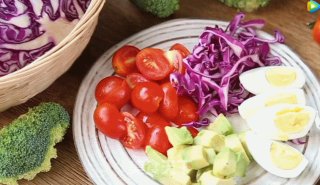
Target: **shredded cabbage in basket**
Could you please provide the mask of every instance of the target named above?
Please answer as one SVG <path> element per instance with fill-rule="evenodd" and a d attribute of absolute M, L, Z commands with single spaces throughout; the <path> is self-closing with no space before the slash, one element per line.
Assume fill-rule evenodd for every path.
<path fill-rule="evenodd" d="M 88 7 L 91 0 L 0 0 L 0 77 L 8 74 L 22 68 L 44 54 L 52 48 L 58 43 L 73 29 Z"/>
<path fill-rule="evenodd" d="M 281 65 L 281 61 L 279 57 L 270 54 L 270 44 L 279 43 L 284 43 L 284 37 L 279 31 L 275 31 L 274 40 L 269 40 L 259 37 L 257 30 L 262 28 L 265 24 L 264 20 L 257 20 L 243 21 L 245 15 L 239 12 L 224 30 L 218 26 L 205 28 L 204 32 L 200 35 L 199 42 L 194 48 L 192 53 L 184 60 L 187 70 L 185 74 L 177 73 L 171 74 L 170 79 L 172 83 L 177 89 L 178 93 L 190 96 L 198 103 L 199 112 L 200 116 L 210 113 L 217 115 L 221 113 L 226 114 L 238 113 L 238 107 L 243 101 L 251 96 L 241 85 L 239 79 L 239 75 L 243 72 L 260 66 Z M 206 119 L 199 122 L 189 124 L 193 126 L 200 127 L 209 123 Z"/>

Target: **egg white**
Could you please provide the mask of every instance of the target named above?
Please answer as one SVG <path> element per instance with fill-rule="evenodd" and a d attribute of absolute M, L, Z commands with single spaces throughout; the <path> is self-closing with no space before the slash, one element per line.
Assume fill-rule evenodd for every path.
<path fill-rule="evenodd" d="M 305 169 L 308 164 L 308 160 L 307 160 L 304 155 L 303 158 L 301 162 L 296 168 L 289 170 L 284 170 L 280 168 L 279 168 L 272 162 L 271 155 L 270 150 L 271 152 L 271 146 L 274 141 L 263 138 L 256 134 L 252 132 L 247 132 L 246 137 L 248 148 L 255 161 L 263 168 L 270 173 L 280 177 L 287 178 L 294 178 L 300 175 L 304 169 Z M 288 146 L 292 148 L 296 151 L 300 153 L 302 153 L 292 147 L 288 145 Z"/>
<path fill-rule="evenodd" d="M 276 105 L 258 110 L 255 114 L 248 119 L 247 118 L 247 123 L 250 129 L 257 133 L 258 133 L 265 137 L 276 140 L 288 140 L 300 138 L 306 136 L 311 128 L 314 122 L 317 115 L 317 113 L 315 109 L 311 107 L 307 106 L 303 106 L 290 104 L 278 104 L 280 105 Z M 310 119 L 304 129 L 298 132 L 294 133 L 281 133 L 281 131 L 277 128 L 275 124 L 274 119 L 276 117 L 276 113 L 282 110 L 292 109 L 298 107 L 299 107 L 310 112 Z"/>
<path fill-rule="evenodd" d="M 245 72 L 241 74 L 239 78 L 241 83 L 246 90 L 255 95 L 274 90 L 296 88 L 301 88 L 304 86 L 305 82 L 305 76 L 303 72 L 298 68 L 296 68 L 288 66 L 270 66 L 268 67 L 262 67 L 253 69 Z M 268 81 L 266 77 L 266 71 L 269 69 L 275 68 L 279 68 L 280 67 L 284 68 L 282 67 L 290 68 L 296 71 L 296 79 L 292 84 L 285 87 L 276 87 L 271 85 Z"/>
<path fill-rule="evenodd" d="M 242 118 L 247 119 L 261 109 L 265 108 L 266 107 L 265 104 L 268 99 L 273 97 L 277 97 L 280 95 L 290 93 L 290 94 L 294 94 L 297 98 L 298 103 L 297 104 L 302 106 L 306 105 L 306 99 L 303 90 L 299 89 L 285 89 L 281 90 L 276 90 L 261 94 L 254 96 L 244 101 L 238 108 L 239 113 Z"/>

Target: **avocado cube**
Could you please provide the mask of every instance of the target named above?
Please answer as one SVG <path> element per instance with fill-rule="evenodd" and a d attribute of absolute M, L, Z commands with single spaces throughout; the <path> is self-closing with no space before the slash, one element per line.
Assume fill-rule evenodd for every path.
<path fill-rule="evenodd" d="M 211 164 L 213 164 L 215 156 L 216 156 L 216 154 L 213 148 L 207 148 L 205 147 L 204 149 L 207 156 L 208 162 Z"/>
<path fill-rule="evenodd" d="M 225 142 L 225 146 L 229 148 L 235 152 L 239 152 L 242 153 L 245 159 L 248 164 L 250 163 L 250 160 L 246 153 L 246 152 L 237 134 L 232 134 L 227 136 L 226 137 Z"/>
<path fill-rule="evenodd" d="M 185 127 L 178 128 L 166 126 L 165 129 L 167 135 L 170 143 L 174 146 L 182 145 L 193 144 L 193 138 L 191 134 L 187 128 Z"/>
<path fill-rule="evenodd" d="M 208 171 L 212 171 L 213 166 L 211 165 L 207 166 L 207 167 L 197 170 L 196 176 L 196 180 L 198 183 L 200 179 L 202 174 Z"/>
<path fill-rule="evenodd" d="M 190 176 L 184 173 L 177 169 L 171 169 L 168 174 L 157 179 L 161 184 L 168 185 L 191 185 L 191 180 Z"/>
<path fill-rule="evenodd" d="M 224 147 L 225 143 L 225 137 L 222 135 L 212 131 L 208 130 L 201 130 L 198 134 L 194 139 L 194 143 L 197 145 L 201 145 L 205 147 L 210 147 L 216 149 L 214 150 L 218 152 Z"/>
<path fill-rule="evenodd" d="M 224 179 L 217 177 L 212 174 L 212 171 L 209 171 L 205 172 L 202 176 L 201 174 L 200 180 L 200 184 L 203 185 L 236 185 L 236 181 L 232 178 Z"/>
<path fill-rule="evenodd" d="M 150 146 L 149 145 L 147 146 L 146 147 L 145 151 L 150 161 L 151 160 L 152 160 L 160 162 L 167 162 L 167 157 L 161 153 L 154 149 Z"/>
<path fill-rule="evenodd" d="M 248 132 L 242 132 L 238 134 L 238 136 L 243 147 L 247 155 L 250 160 L 253 160 L 253 158 L 248 148 L 246 140 L 246 133 Z"/>
<path fill-rule="evenodd" d="M 159 177 L 165 176 L 171 168 L 170 164 L 165 156 L 152 148 L 153 147 L 147 146 L 146 148 L 146 152 L 149 159 L 150 160 L 146 162 L 144 166 L 145 171 L 149 173 L 156 179 Z"/>
<path fill-rule="evenodd" d="M 246 174 L 247 169 L 249 164 L 247 163 L 246 159 L 243 154 L 244 153 L 239 152 L 237 154 L 236 152 L 237 158 L 237 166 L 235 174 L 235 176 L 240 177 L 244 177 Z"/>
<path fill-rule="evenodd" d="M 224 148 L 220 153 L 219 152 L 215 158 L 213 168 L 213 174 L 218 177 L 221 178 L 228 178 L 233 177 L 236 171 L 237 165 L 237 157 L 235 152 L 228 148 Z"/>
<path fill-rule="evenodd" d="M 189 168 L 197 170 L 205 167 L 209 165 L 210 165 L 207 159 L 207 157 L 203 146 L 199 145 L 192 145 L 194 146 L 190 146 L 184 149 L 182 156 L 184 161 L 185 161 Z"/>
<path fill-rule="evenodd" d="M 184 160 L 183 159 L 182 154 L 184 150 L 187 146 L 185 145 L 178 145 L 178 146 L 170 148 L 167 152 L 168 160 L 172 167 L 176 169 L 178 169 L 189 175 L 191 174 L 193 170 L 190 168 L 188 166 Z"/>
<path fill-rule="evenodd" d="M 225 136 L 233 133 L 233 128 L 231 124 L 227 118 L 222 114 L 220 114 L 214 121 L 214 122 L 210 124 L 207 128 L 207 129 L 215 132 L 219 134 L 225 135 Z"/>

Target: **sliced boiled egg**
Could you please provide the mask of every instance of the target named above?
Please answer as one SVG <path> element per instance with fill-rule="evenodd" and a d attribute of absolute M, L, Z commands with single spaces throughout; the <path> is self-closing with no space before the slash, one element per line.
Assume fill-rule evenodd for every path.
<path fill-rule="evenodd" d="M 263 138 L 256 134 L 252 132 L 247 132 L 246 137 L 247 145 L 250 152 L 255 161 L 263 168 L 270 173 L 280 177 L 287 178 L 294 178 L 300 175 L 306 167 L 308 165 L 308 161 L 302 153 L 296 149 L 287 144 L 275 141 L 270 140 Z"/>
<path fill-rule="evenodd" d="M 247 119 L 251 116 L 255 114 L 258 110 L 275 105 L 280 104 L 295 104 L 304 106 L 306 103 L 306 99 L 303 90 L 299 89 L 283 89 L 285 90 L 280 90 L 272 91 L 254 96 L 244 101 L 238 108 L 239 113 L 242 118 Z"/>
<path fill-rule="evenodd" d="M 248 91 L 254 94 L 260 94 L 268 91 L 275 90 L 293 88 L 302 88 L 305 83 L 305 75 L 300 69 L 292 67 L 286 66 L 271 66 L 269 67 L 262 67 L 250 70 L 245 72 L 240 75 L 240 81 L 244 88 Z"/>
<path fill-rule="evenodd" d="M 316 111 L 312 107 L 299 105 L 285 104 L 280 104 L 269 107 L 267 107 L 257 111 L 256 113 L 247 119 L 247 123 L 251 130 L 264 136 L 271 139 L 284 141 L 304 137 L 308 133 L 314 122 L 316 117 Z"/>

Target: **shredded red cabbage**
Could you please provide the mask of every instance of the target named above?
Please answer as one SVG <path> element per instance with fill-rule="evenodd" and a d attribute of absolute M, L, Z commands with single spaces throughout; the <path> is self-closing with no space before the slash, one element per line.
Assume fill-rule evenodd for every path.
<path fill-rule="evenodd" d="M 307 143 L 308 139 L 307 137 L 302 137 L 304 138 L 301 138 L 290 140 L 291 143 L 298 145 L 302 145 Z"/>
<path fill-rule="evenodd" d="M 206 27 L 204 31 L 200 36 L 199 43 L 195 46 L 191 55 L 184 59 L 187 70 L 185 74 L 177 73 L 171 74 L 170 79 L 176 88 L 179 94 L 187 95 L 191 97 L 198 103 L 199 113 L 202 116 L 207 113 L 211 113 L 216 116 L 221 113 L 226 114 L 238 113 L 238 107 L 243 101 L 252 95 L 241 86 L 239 79 L 239 75 L 245 71 L 262 66 L 276 65 L 280 65 L 281 61 L 279 57 L 270 55 L 270 44 L 277 43 L 284 43 L 284 36 L 278 31 L 276 31 L 273 40 L 269 40 L 259 37 L 256 30 L 262 28 L 266 23 L 262 20 L 252 20 L 245 22 L 243 20 L 245 16 L 243 13 L 238 13 L 225 30 L 217 26 L 213 27 Z M 192 123 L 186 124 L 198 127 L 203 126 L 203 122 Z"/>

